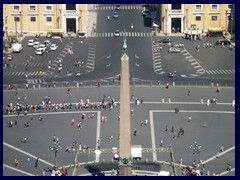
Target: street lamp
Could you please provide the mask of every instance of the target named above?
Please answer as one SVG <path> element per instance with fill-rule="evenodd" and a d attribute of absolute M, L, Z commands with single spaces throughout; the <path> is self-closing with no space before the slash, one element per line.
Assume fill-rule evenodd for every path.
<path fill-rule="evenodd" d="M 22 36 L 22 11 L 18 12 L 20 13 L 20 24 L 21 34 L 20 34 L 22 38 L 23 34 Z"/>
<path fill-rule="evenodd" d="M 82 10 L 80 10 L 80 32 L 82 32 Z"/>
<path fill-rule="evenodd" d="M 196 164 L 196 155 L 200 153 L 200 148 L 201 150 L 202 146 L 199 146 L 196 141 L 195 141 L 193 145 L 190 145 L 189 149 L 190 148 L 191 149 L 194 156 L 194 161 Z"/>
<path fill-rule="evenodd" d="M 53 140 L 53 144 L 51 148 L 50 146 L 51 151 L 54 152 L 55 162 L 55 167 L 57 167 L 57 156 L 58 150 L 59 152 L 62 148 L 60 142 L 61 141 L 56 141 L 55 137 Z"/>

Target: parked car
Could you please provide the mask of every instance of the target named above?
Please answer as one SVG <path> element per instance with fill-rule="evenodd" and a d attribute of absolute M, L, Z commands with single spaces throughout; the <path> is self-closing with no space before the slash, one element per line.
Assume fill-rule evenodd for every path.
<path fill-rule="evenodd" d="M 39 49 L 43 50 L 43 53 L 47 48 L 48 47 L 44 44 L 41 44 L 35 49 Z"/>
<path fill-rule="evenodd" d="M 222 45 L 220 44 L 224 43 L 224 45 L 230 45 L 231 43 L 231 42 L 225 39 L 219 39 L 221 40 L 217 40 L 215 44 L 216 45 Z"/>
<path fill-rule="evenodd" d="M 168 51 L 170 53 L 180 53 L 180 49 L 179 48 L 171 47 L 170 47 Z"/>
<path fill-rule="evenodd" d="M 174 45 L 174 47 L 179 48 L 184 48 L 184 44 L 179 43 L 179 44 Z"/>
<path fill-rule="evenodd" d="M 28 39 L 28 46 L 33 46 L 35 41 L 34 39 L 30 39 L 29 41 Z"/>
<path fill-rule="evenodd" d="M 37 49 L 36 48 L 40 45 L 40 42 L 36 41 L 33 43 L 33 48 Z"/>
<path fill-rule="evenodd" d="M 118 30 L 117 29 L 114 33 L 115 38 L 116 37 L 119 37 L 120 35 L 120 31 Z"/>
<path fill-rule="evenodd" d="M 7 59 L 10 61 L 14 60 L 13 59 L 13 57 L 10 53 L 8 56 L 7 54 Z"/>
<path fill-rule="evenodd" d="M 79 38 L 87 38 L 87 33 L 83 32 L 79 32 L 78 34 Z"/>
<path fill-rule="evenodd" d="M 115 8 L 116 10 L 120 10 L 121 9 L 120 4 L 117 4 Z"/>
<path fill-rule="evenodd" d="M 172 40 L 168 38 L 164 38 L 166 39 L 162 39 L 158 42 L 161 43 L 172 43 Z"/>
<path fill-rule="evenodd" d="M 43 49 L 36 49 L 35 52 L 36 55 L 43 55 L 44 53 Z"/>
<path fill-rule="evenodd" d="M 49 40 L 45 40 L 44 43 L 46 46 L 50 45 L 51 43 L 51 41 Z"/>
<path fill-rule="evenodd" d="M 113 18 L 118 18 L 119 16 L 120 15 L 116 12 L 113 13 Z"/>
<path fill-rule="evenodd" d="M 22 44 L 16 43 L 12 45 L 13 52 L 21 52 L 23 48 Z"/>
<path fill-rule="evenodd" d="M 54 51 L 59 47 L 55 44 L 52 44 L 50 47 L 50 50 Z"/>

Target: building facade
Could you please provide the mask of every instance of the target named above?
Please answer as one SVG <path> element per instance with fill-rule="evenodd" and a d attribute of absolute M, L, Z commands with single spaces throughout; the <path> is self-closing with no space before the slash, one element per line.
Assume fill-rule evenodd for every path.
<path fill-rule="evenodd" d="M 11 34 L 16 34 L 21 35 L 24 33 L 45 33 L 51 29 L 62 29 L 65 33 L 69 31 L 74 32 L 80 31 L 87 32 L 88 22 L 88 4 L 3 4 L 3 16 L 4 32 Z"/>
<path fill-rule="evenodd" d="M 164 33 L 171 33 L 177 31 L 182 33 L 189 28 L 193 26 L 197 27 L 203 31 L 203 32 L 207 32 L 209 28 L 218 28 L 224 31 L 229 30 L 229 24 L 235 22 L 235 18 L 234 5 L 230 4 L 161 4 L 160 7 L 161 30 Z M 233 16 L 230 21 L 229 16 Z M 231 28 L 235 29 L 235 25 Z"/>

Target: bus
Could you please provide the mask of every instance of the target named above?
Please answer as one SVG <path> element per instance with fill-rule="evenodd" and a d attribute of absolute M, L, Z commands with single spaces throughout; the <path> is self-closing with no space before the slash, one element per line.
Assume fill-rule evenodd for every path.
<path fill-rule="evenodd" d="M 63 36 L 63 31 L 64 33 L 63 29 L 49 29 L 46 36 L 48 38 L 62 38 Z"/>

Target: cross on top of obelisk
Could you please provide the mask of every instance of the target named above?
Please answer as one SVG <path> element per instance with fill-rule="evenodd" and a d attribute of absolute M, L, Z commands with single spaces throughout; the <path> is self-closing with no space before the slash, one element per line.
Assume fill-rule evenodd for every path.
<path fill-rule="evenodd" d="M 127 49 L 127 45 L 126 34 L 126 30 L 124 28 L 123 35 L 123 51 L 125 52 Z"/>

